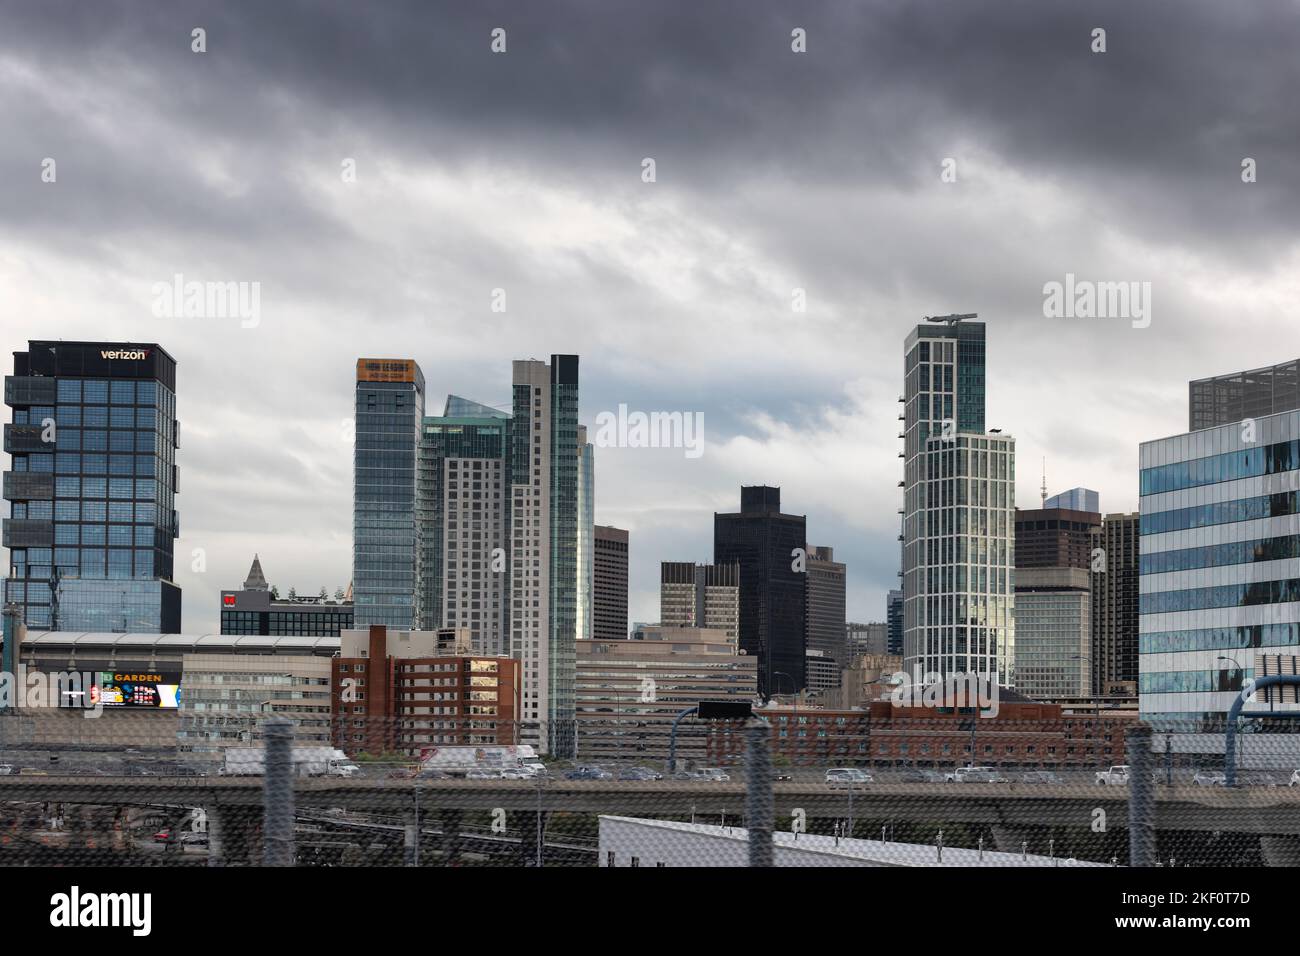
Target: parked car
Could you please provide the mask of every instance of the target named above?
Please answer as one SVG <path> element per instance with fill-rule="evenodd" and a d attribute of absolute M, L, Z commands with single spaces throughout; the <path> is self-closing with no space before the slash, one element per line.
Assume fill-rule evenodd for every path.
<path fill-rule="evenodd" d="M 726 782 L 731 780 L 730 775 L 723 768 L 702 768 L 696 771 L 697 779 L 712 782 Z"/>
<path fill-rule="evenodd" d="M 470 780 L 480 780 L 501 779 L 504 775 L 502 771 L 492 770 L 480 768 L 469 769 L 465 774 L 465 779 Z"/>
<path fill-rule="evenodd" d="M 171 836 L 170 828 L 163 828 L 153 834 L 153 841 L 156 843 L 166 843 L 170 840 Z"/>
<path fill-rule="evenodd" d="M 1063 783 L 1063 779 L 1057 772 L 1046 770 L 1034 770 L 1025 772 L 1021 778 L 1021 783 L 1043 785 L 1059 785 Z"/>
<path fill-rule="evenodd" d="M 967 766 L 958 768 L 944 775 L 945 782 L 964 783 L 972 782 L 981 783 L 1004 783 L 1008 782 L 1006 777 L 1000 774 L 995 768 L 984 766 Z"/>
<path fill-rule="evenodd" d="M 613 775 L 610 772 L 598 767 L 590 766 L 581 766 L 570 771 L 565 775 L 567 780 L 606 780 L 611 779 Z"/>
<path fill-rule="evenodd" d="M 941 772 L 930 769 L 923 769 L 917 768 L 904 771 L 901 777 L 901 782 L 912 783 L 927 783 L 944 782 L 944 776 Z"/>
<path fill-rule="evenodd" d="M 12 765 L 4 764 L 0 764 L 0 775 L 11 775 L 15 773 L 15 770 Z"/>
<path fill-rule="evenodd" d="M 787 770 L 777 770 L 773 772 L 773 782 L 784 782 L 793 780 L 793 776 L 791 772 Z"/>
<path fill-rule="evenodd" d="M 1296 769 L 1291 776 L 1288 783 L 1288 786 L 1295 786 L 1300 785 L 1300 769 Z"/>
<path fill-rule="evenodd" d="M 424 780 L 437 780 L 448 779 L 449 775 L 444 771 L 437 769 L 427 769 L 418 772 L 417 779 Z"/>
<path fill-rule="evenodd" d="M 400 768 L 389 771 L 386 776 L 391 779 L 409 779 L 414 778 L 417 774 L 417 770 L 409 768 Z"/>
<path fill-rule="evenodd" d="M 1199 786 L 1226 786 L 1226 777 L 1223 772 L 1211 771 L 1203 771 L 1196 772 L 1192 780 L 1193 784 Z"/>
<path fill-rule="evenodd" d="M 617 779 L 624 781 L 652 781 L 662 779 L 662 774 L 649 768 L 643 767 L 629 767 L 619 771 Z"/>
<path fill-rule="evenodd" d="M 869 772 L 856 768 L 830 768 L 825 773 L 825 782 L 831 789 L 842 788 L 848 788 L 871 783 L 875 780 Z"/>
<path fill-rule="evenodd" d="M 1104 771 L 1098 771 L 1095 775 L 1095 781 L 1097 785 L 1127 785 L 1129 781 L 1129 765 L 1115 765 Z"/>
<path fill-rule="evenodd" d="M 195 850 L 205 850 L 209 848 L 209 838 L 207 833 L 199 832 L 187 832 L 180 835 L 179 840 L 182 850 L 192 849 Z"/>

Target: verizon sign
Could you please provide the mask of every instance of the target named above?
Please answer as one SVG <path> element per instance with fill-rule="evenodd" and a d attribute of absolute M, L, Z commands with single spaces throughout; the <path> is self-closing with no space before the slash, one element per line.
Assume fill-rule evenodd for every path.
<path fill-rule="evenodd" d="M 143 360 L 147 358 L 149 353 L 148 349 L 136 349 L 124 350 L 121 349 L 117 350 L 101 350 L 101 358 L 113 360 Z"/>

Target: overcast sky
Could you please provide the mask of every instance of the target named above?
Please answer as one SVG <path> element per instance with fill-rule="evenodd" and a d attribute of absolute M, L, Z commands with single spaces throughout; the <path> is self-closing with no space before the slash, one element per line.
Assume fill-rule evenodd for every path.
<path fill-rule="evenodd" d="M 176 572 L 187 631 L 218 630 L 218 591 L 241 583 L 255 551 L 280 591 L 346 585 L 351 570 L 352 408 L 356 357 L 413 357 L 422 365 L 434 413 L 450 391 L 494 406 L 510 402 L 510 359 L 580 353 L 582 420 L 616 408 L 704 413 L 706 446 L 698 459 L 677 450 L 597 448 L 596 521 L 631 530 L 631 620 L 657 621 L 659 561 L 712 559 L 712 512 L 737 510 L 741 484 L 779 484 L 785 511 L 807 515 L 809 539 L 848 563 L 850 620 L 883 620 L 885 591 L 896 584 L 902 340 L 923 315 L 976 311 L 988 325 L 988 424 L 1017 437 L 1019 506 L 1036 507 L 1044 457 L 1050 493 L 1081 485 L 1100 490 L 1103 511 L 1135 510 L 1137 443 L 1187 429 L 1187 380 L 1300 355 L 1296 223 L 1300 221 L 1300 10 L 1295 2 L 818 2 L 211 3 L 40 2 L 0 6 L 0 349 L 7 355 L 33 337 L 158 342 L 176 358 L 182 439 Z M 1082 280 L 1151 283 L 1150 320 L 1045 317 L 1044 283 Z M 158 318 L 152 288 L 179 273 L 188 281 L 260 283 L 260 317 Z M 1243 159 L 1255 159 L 1257 182 L 1242 182 Z M 194 28 L 206 30 L 206 53 L 192 52 Z M 506 290 L 506 312 L 492 312 L 493 289 Z M 806 53 L 791 50 L 794 29 L 806 30 Z M 806 312 L 792 309 L 793 289 L 806 289 Z M 505 53 L 490 49 L 496 27 L 505 29 Z M 1106 52 L 1094 53 L 1093 29 L 1104 28 Z M 206 552 L 206 571 L 191 570 L 195 548 Z M 643 182 L 643 159 L 655 160 L 655 182 Z"/>

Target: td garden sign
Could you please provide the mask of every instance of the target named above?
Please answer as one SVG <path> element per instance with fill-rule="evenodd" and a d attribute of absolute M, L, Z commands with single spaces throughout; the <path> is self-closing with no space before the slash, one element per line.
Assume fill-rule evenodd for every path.
<path fill-rule="evenodd" d="M 177 709 L 180 697 L 180 674 L 176 671 L 161 670 L 132 672 L 96 671 L 36 671 L 20 666 L 17 672 L 0 672 L 0 711 L 50 709 L 71 709 L 83 711 L 85 717 L 97 717 L 106 709 Z"/>

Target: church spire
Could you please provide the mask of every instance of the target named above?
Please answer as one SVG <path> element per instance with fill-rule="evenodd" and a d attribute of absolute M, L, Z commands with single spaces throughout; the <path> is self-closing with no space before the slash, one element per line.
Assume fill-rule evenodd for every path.
<path fill-rule="evenodd" d="M 244 584 L 244 590 L 261 591 L 268 591 L 269 587 L 261 567 L 259 557 L 255 554 L 248 576 Z"/>

